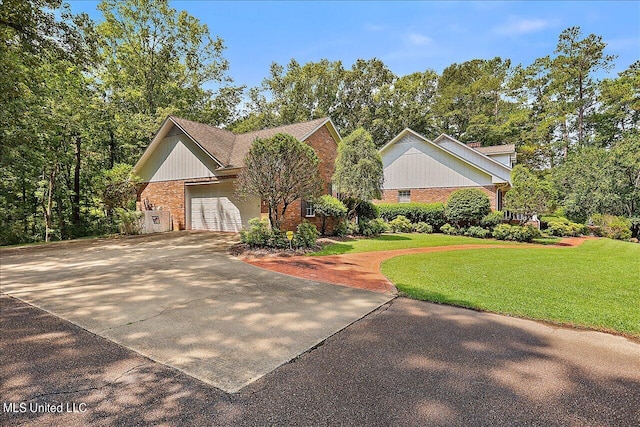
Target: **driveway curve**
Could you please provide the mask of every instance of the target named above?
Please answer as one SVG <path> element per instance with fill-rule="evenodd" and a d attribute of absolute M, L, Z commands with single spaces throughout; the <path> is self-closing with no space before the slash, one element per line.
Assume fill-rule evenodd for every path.
<path fill-rule="evenodd" d="M 415 248 L 325 256 L 301 256 L 287 257 L 243 258 L 243 261 L 257 267 L 297 277 L 382 293 L 397 293 L 396 287 L 379 271 L 383 261 L 403 255 L 461 250 L 493 248 L 522 248 L 522 245 L 479 244 Z M 530 245 L 530 247 L 555 247 L 560 246 L 571 247 L 580 245 L 589 238 L 565 238 L 554 245 Z"/>

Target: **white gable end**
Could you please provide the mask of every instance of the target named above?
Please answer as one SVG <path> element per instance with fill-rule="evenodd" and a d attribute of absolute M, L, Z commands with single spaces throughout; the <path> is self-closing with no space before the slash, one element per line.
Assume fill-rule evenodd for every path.
<path fill-rule="evenodd" d="M 491 159 L 484 155 L 449 137 L 445 135 L 441 135 L 434 142 L 451 152 L 467 160 L 494 175 L 494 183 L 510 181 L 510 168 L 507 166 L 500 163 L 495 159 Z"/>
<path fill-rule="evenodd" d="M 138 172 L 143 182 L 152 182 L 214 177 L 217 164 L 184 134 L 180 132 L 171 132 L 169 136 L 164 138 L 153 151 Z"/>
<path fill-rule="evenodd" d="M 492 185 L 492 176 L 429 143 L 423 141 L 410 132 L 383 150 L 382 156 L 384 171 L 384 189 L 479 186 Z"/>

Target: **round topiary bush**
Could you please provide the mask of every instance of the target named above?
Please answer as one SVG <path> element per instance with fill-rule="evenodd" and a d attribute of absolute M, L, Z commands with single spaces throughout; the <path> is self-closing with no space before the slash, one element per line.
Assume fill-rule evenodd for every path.
<path fill-rule="evenodd" d="M 472 225 L 479 225 L 482 219 L 491 212 L 491 204 L 489 198 L 485 193 L 478 189 L 471 188 L 469 189 L 463 189 L 454 191 L 450 196 L 447 202 L 445 210 L 445 214 L 449 222 L 455 224 L 459 227 L 464 227 Z"/>

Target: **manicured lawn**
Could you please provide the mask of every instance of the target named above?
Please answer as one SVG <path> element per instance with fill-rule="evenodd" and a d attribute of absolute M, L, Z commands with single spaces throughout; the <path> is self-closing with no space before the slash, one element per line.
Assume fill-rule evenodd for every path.
<path fill-rule="evenodd" d="M 397 233 L 399 234 L 387 234 L 372 238 L 366 238 L 332 244 L 326 246 L 321 250 L 309 255 L 314 256 L 337 255 L 341 254 L 390 250 L 411 248 L 445 246 L 471 244 L 509 244 L 508 242 L 459 236 L 451 236 L 442 234 Z M 511 244 L 519 245 L 516 242 Z"/>
<path fill-rule="evenodd" d="M 599 330 L 615 331 L 640 338 L 640 245 L 606 239 L 585 241 L 581 246 L 572 248 L 536 247 L 494 248 L 410 255 L 393 258 L 383 263 L 382 272 L 402 291 L 413 298 L 563 324 L 583 326 Z"/>

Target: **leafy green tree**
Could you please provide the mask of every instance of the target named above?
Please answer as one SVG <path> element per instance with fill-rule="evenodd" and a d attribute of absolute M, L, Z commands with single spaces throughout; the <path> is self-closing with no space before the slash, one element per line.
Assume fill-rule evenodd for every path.
<path fill-rule="evenodd" d="M 277 134 L 269 139 L 256 139 L 244 160 L 244 167 L 238 177 L 237 190 L 238 195 L 244 199 L 254 197 L 266 202 L 271 226 L 276 230 L 280 230 L 287 208 L 296 200 L 313 198 L 321 193 L 322 183 L 319 171 L 319 160 L 314 150 L 308 145 L 287 134 Z"/>
<path fill-rule="evenodd" d="M 113 161 L 123 161 L 133 164 L 163 119 L 171 113 L 217 125 L 228 119 L 229 109 L 228 102 L 238 100 L 237 93 L 222 92 L 223 99 L 215 100 L 213 90 L 205 89 L 204 85 L 213 83 L 221 87 L 230 80 L 226 75 L 228 63 L 223 57 L 224 44 L 220 38 L 212 39 L 208 27 L 186 12 L 170 8 L 168 0 L 129 0 L 123 1 L 103 0 L 98 7 L 105 19 L 96 28 L 102 64 L 99 74 L 108 120 L 109 143 Z"/>
<path fill-rule="evenodd" d="M 526 224 L 534 215 L 545 213 L 548 209 L 549 204 L 552 198 L 552 190 L 549 183 L 540 179 L 523 165 L 516 165 L 511 172 L 511 179 L 512 187 L 505 195 L 504 202 L 505 208 L 510 211 L 522 215 L 521 224 Z"/>
<path fill-rule="evenodd" d="M 339 143 L 334 174 L 332 179 L 334 188 L 343 199 L 352 198 L 357 201 L 350 213 L 350 218 L 355 213 L 359 202 L 381 198 L 381 189 L 384 181 L 383 168 L 381 157 L 373 142 L 371 135 L 363 129 L 358 128 Z"/>

